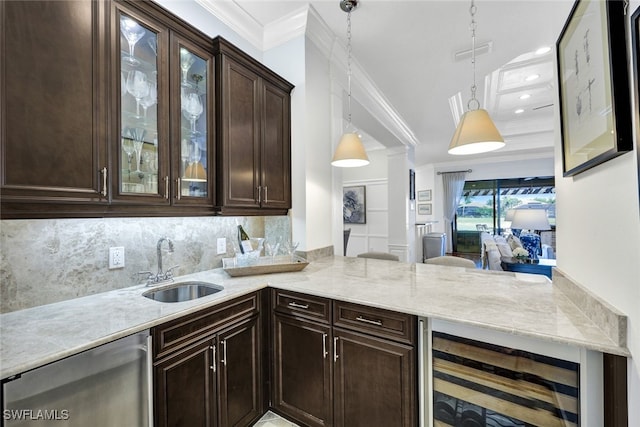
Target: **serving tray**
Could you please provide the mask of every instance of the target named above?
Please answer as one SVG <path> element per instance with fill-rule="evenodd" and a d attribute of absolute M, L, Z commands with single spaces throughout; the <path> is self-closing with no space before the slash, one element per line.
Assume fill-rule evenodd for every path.
<path fill-rule="evenodd" d="M 237 258 L 223 258 L 223 270 L 232 277 L 245 276 L 276 273 L 302 271 L 309 263 L 306 259 L 296 256 L 286 256 L 278 256 L 273 258 L 269 257 L 261 257 L 254 259 L 246 260 L 241 260 Z"/>

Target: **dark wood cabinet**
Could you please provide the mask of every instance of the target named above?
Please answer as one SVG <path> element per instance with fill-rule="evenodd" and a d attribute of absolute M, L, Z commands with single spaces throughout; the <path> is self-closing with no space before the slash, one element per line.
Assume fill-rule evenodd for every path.
<path fill-rule="evenodd" d="M 286 291 L 272 290 L 273 320 L 273 379 L 272 406 L 274 410 L 306 426 L 393 426 L 408 427 L 417 425 L 416 342 L 416 317 L 410 315 Z"/>
<path fill-rule="evenodd" d="M 415 349 L 410 345 L 398 343 L 389 340 L 337 328 L 333 328 L 334 354 L 335 359 L 334 378 L 334 426 L 339 427 L 377 426 L 394 427 L 410 427 L 416 425 L 415 402 L 416 387 L 415 382 Z"/>
<path fill-rule="evenodd" d="M 332 335 L 330 326 L 307 320 L 276 314 L 274 318 L 274 364 L 273 368 L 274 386 L 272 405 L 277 411 L 288 415 L 309 426 L 332 426 L 332 356 L 330 352 Z"/>
<path fill-rule="evenodd" d="M 291 206 L 290 111 L 290 94 L 292 85 L 220 37 L 214 39 L 217 73 L 217 164 L 218 168 L 217 191 L 217 208 L 221 214 L 285 214 Z"/>
<path fill-rule="evenodd" d="M 155 418 L 155 427 L 204 427 L 216 425 L 216 387 L 214 365 L 214 352 L 215 340 L 207 339 L 180 351 L 158 363 L 154 369 L 155 391 L 154 396 Z"/>
<path fill-rule="evenodd" d="M 0 131 L 0 186 L 2 217 L 38 217 L 50 215 L 64 215 L 70 206 L 88 204 L 106 205 L 107 127 L 108 54 L 103 43 L 107 24 L 108 8 L 105 2 L 67 1 L 1 1 L 0 6 Z"/>
<path fill-rule="evenodd" d="M 153 328 L 154 345 L 155 423 L 156 427 L 197 426 L 248 426 L 264 413 L 265 405 L 263 393 L 262 340 L 262 319 L 259 313 L 260 298 L 258 293 L 254 293 Z"/>

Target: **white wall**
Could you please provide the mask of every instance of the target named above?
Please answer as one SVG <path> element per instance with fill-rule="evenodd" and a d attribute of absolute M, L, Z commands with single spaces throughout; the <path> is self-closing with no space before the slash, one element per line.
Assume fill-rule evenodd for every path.
<path fill-rule="evenodd" d="M 637 153 L 637 134 L 635 152 L 628 153 L 570 178 L 562 178 L 561 136 L 556 132 L 555 171 L 556 179 L 558 268 L 579 283 L 617 308 L 628 316 L 628 347 L 632 355 L 628 362 L 628 384 L 629 426 L 640 426 L 640 363 L 640 222 Z M 629 17 L 639 5 L 640 1 L 631 1 Z M 559 116 L 555 128 L 559 129 Z M 638 123 L 634 123 L 633 130 L 637 129 Z M 639 89 L 632 87 L 632 94 Z M 633 56 L 627 55 L 630 63 Z"/>

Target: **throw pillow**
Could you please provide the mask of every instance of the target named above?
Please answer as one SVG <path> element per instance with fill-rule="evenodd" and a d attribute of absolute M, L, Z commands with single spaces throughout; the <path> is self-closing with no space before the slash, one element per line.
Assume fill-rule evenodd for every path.
<path fill-rule="evenodd" d="M 522 244 L 519 238 L 516 236 L 512 234 L 511 234 L 507 236 L 507 239 L 506 239 L 510 246 L 512 251 L 516 248 L 518 247 L 522 247 Z"/>

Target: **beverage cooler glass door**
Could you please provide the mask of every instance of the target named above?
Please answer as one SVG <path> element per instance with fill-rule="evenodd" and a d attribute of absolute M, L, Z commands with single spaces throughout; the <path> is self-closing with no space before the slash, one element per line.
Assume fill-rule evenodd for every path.
<path fill-rule="evenodd" d="M 7 427 L 55 425 L 61 427 L 152 426 L 152 403 L 150 390 L 152 386 L 151 361 L 151 338 L 148 331 L 141 332 L 24 373 L 3 384 L 3 425 Z"/>

